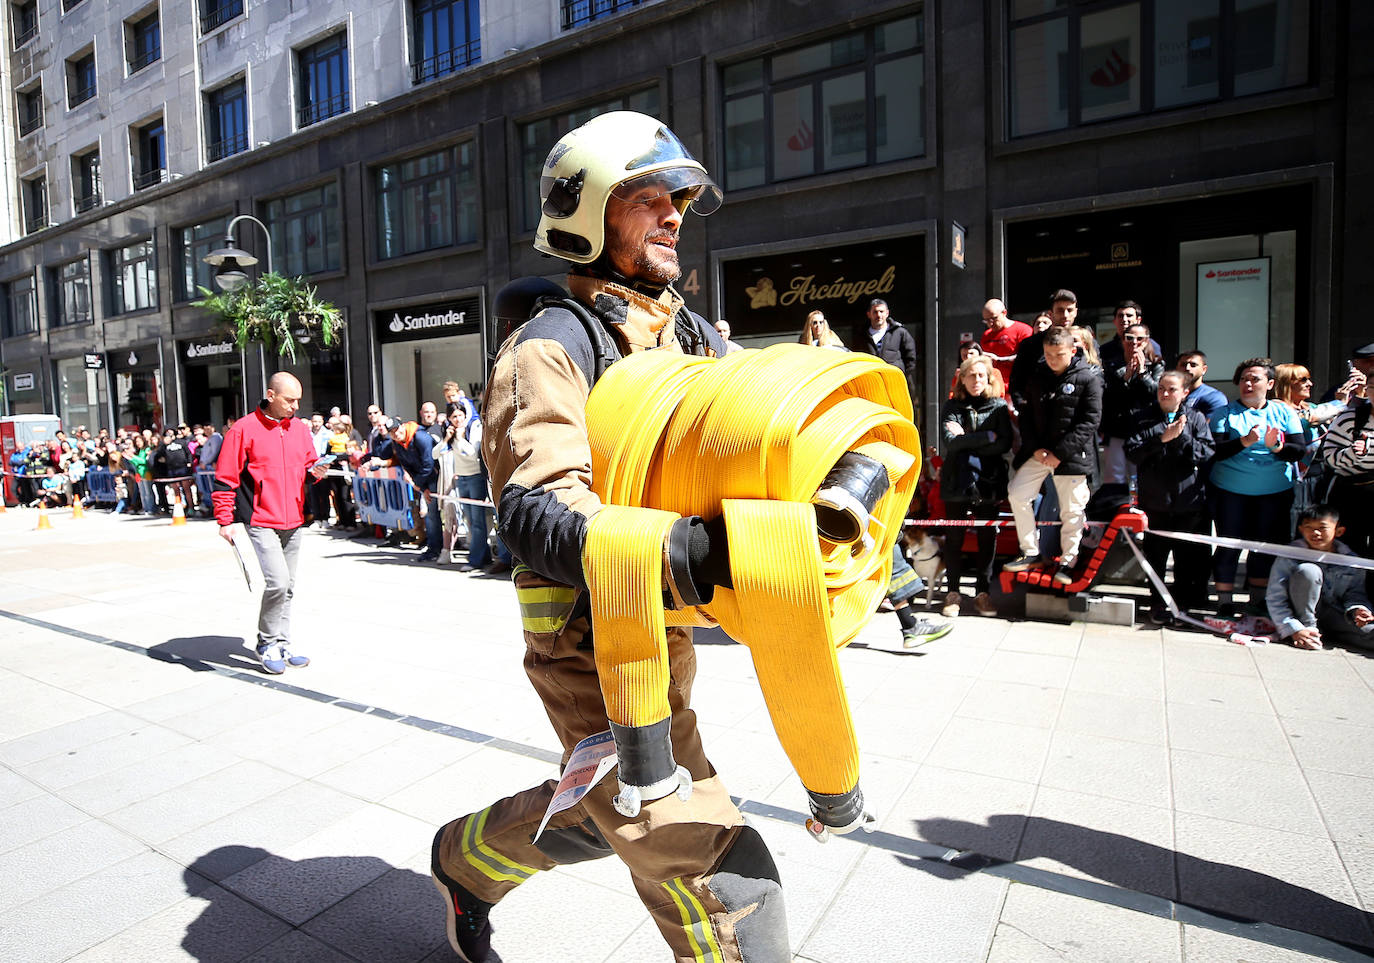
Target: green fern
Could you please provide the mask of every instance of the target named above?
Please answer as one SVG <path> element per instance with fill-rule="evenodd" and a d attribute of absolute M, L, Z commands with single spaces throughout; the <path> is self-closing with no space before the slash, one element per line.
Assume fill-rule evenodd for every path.
<path fill-rule="evenodd" d="M 294 363 L 297 359 L 296 349 L 307 339 L 318 337 L 326 347 L 332 347 L 337 341 L 344 322 L 340 311 L 301 278 L 291 278 L 275 273 L 265 273 L 254 283 L 232 292 L 214 292 L 204 287 L 197 287 L 203 297 L 192 304 L 206 310 L 219 319 L 225 334 L 233 338 L 238 348 L 245 349 L 252 343 L 261 343 L 269 356 L 286 356 Z"/>

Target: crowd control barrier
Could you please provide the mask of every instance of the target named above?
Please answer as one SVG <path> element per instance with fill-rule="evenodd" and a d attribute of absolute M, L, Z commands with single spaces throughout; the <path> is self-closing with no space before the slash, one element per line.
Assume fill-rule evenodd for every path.
<path fill-rule="evenodd" d="M 353 481 L 354 497 L 359 518 L 362 522 L 392 529 L 410 529 L 416 527 L 412 511 L 412 502 L 415 496 L 414 487 L 404 479 L 404 472 L 398 468 L 392 467 L 373 470 L 363 469 L 358 472 Z"/>
<path fill-rule="evenodd" d="M 115 490 L 115 478 L 107 468 L 88 468 L 85 474 L 85 478 L 88 494 L 87 501 L 102 504 L 114 505 L 117 501 Z"/>

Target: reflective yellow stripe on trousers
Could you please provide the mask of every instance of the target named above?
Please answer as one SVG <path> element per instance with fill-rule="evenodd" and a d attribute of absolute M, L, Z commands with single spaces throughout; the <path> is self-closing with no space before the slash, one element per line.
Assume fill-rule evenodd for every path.
<path fill-rule="evenodd" d="M 821 351 L 804 345 L 778 345 L 707 360 L 666 352 L 643 352 L 617 362 L 597 383 L 586 408 L 595 489 L 605 506 L 589 523 L 583 558 L 590 593 L 600 679 L 610 721 L 638 727 L 668 717 L 665 624 L 719 624 L 731 637 L 749 646 L 777 735 L 807 789 L 826 794 L 846 793 L 858 783 L 858 752 L 835 650 L 857 636 L 887 590 L 893 546 L 920 469 L 920 448 L 904 377 L 898 369 L 867 355 Z M 664 613 L 661 578 L 664 534 L 678 516 L 714 518 L 724 514 L 729 535 L 733 589 L 717 589 L 713 602 L 695 609 Z M 875 506 L 866 542 L 839 545 L 818 534 L 811 498 L 837 460 L 851 450 L 881 461 L 891 485 Z"/>

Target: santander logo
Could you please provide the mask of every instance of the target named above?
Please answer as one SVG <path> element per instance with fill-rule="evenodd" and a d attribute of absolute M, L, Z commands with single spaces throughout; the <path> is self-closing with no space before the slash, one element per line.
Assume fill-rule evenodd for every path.
<path fill-rule="evenodd" d="M 1207 278 L 1212 278 L 1216 277 L 1216 271 L 1210 271 L 1204 276 Z"/>
<path fill-rule="evenodd" d="M 406 326 L 404 322 L 397 315 L 389 324 L 390 331 L 394 333 L 399 333 L 405 330 Z"/>

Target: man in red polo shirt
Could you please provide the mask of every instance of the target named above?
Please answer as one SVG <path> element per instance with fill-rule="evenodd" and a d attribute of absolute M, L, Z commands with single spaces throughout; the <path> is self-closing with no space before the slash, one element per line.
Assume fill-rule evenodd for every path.
<path fill-rule="evenodd" d="M 1033 333 L 1033 329 L 1025 323 L 1011 319 L 1003 302 L 995 298 L 987 301 L 982 309 L 982 318 L 986 328 L 980 339 L 980 347 L 992 358 L 994 365 L 1002 375 L 1005 386 L 1009 386 L 1012 366 L 1019 344 Z"/>
<path fill-rule="evenodd" d="M 311 661 L 304 655 L 293 654 L 288 647 L 289 623 L 308 475 L 316 481 L 325 477 L 327 465 L 321 464 L 308 425 L 295 417 L 303 391 L 299 380 L 287 372 L 276 372 L 269 380 L 266 397 L 252 414 L 237 420 L 225 435 L 216 466 L 213 505 L 221 537 L 233 544 L 237 525 L 244 525 L 259 561 L 264 580 L 255 652 L 268 674 L 282 674 L 289 667 L 304 667 Z"/>

